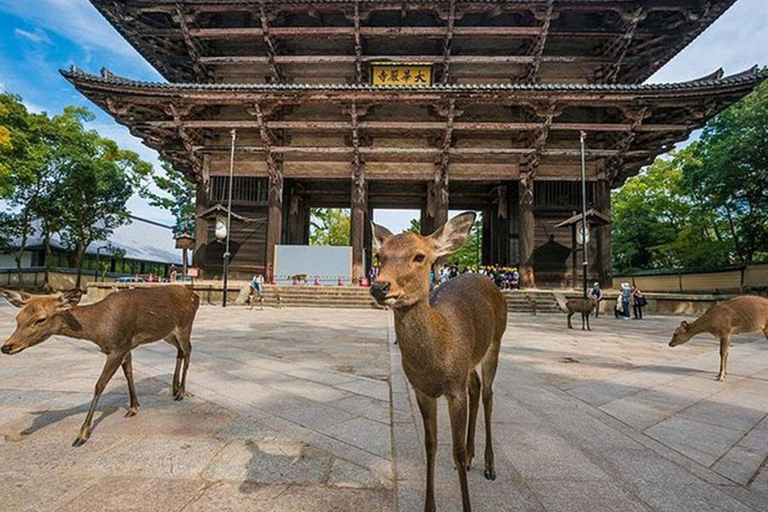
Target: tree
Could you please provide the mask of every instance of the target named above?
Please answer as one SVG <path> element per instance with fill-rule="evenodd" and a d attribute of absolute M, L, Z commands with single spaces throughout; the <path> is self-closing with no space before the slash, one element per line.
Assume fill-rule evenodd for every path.
<path fill-rule="evenodd" d="M 325 208 L 313 208 L 310 212 L 310 245 L 318 245 L 345 246 L 349 245 L 350 235 L 350 214 L 348 210 Z"/>
<path fill-rule="evenodd" d="M 162 166 L 165 175 L 157 174 L 152 175 L 152 180 L 155 186 L 161 193 L 157 193 L 144 186 L 140 194 L 149 200 L 150 205 L 168 210 L 174 217 L 173 231 L 175 236 L 184 235 L 193 235 L 195 230 L 195 211 L 196 183 L 189 180 L 184 173 L 173 168 L 171 164 L 163 161 Z"/>
<path fill-rule="evenodd" d="M 659 268 L 717 268 L 768 260 L 768 83 L 763 83 L 755 92 L 711 120 L 706 126 L 700 139 L 683 150 L 658 159 L 639 175 L 629 180 L 613 197 L 613 221 L 614 265 L 618 271 Z"/>
<path fill-rule="evenodd" d="M 706 125 L 700 140 L 691 145 L 691 157 L 684 165 L 685 185 L 690 188 L 694 197 L 708 206 L 710 212 L 726 221 L 734 253 L 739 263 L 747 265 L 756 260 L 768 260 L 768 82 L 763 82 L 753 93 L 715 117 Z"/>

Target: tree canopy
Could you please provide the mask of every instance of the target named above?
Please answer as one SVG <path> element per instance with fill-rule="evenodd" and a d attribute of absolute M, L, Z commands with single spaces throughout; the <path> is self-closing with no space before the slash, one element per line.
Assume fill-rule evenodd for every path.
<path fill-rule="evenodd" d="M 115 228 L 128 220 L 127 201 L 133 193 L 152 172 L 152 164 L 142 161 L 136 153 L 122 149 L 113 141 L 86 127 L 95 117 L 86 108 L 67 106 L 61 114 L 53 116 L 28 112 L 18 96 L 5 93 L 0 95 L 0 193 L 12 208 L 4 214 L 2 235 L 8 240 L 15 239 L 17 268 L 21 271 L 21 258 L 33 229 L 33 222 L 39 219 L 47 256 L 50 252 L 50 239 L 56 233 L 72 250 L 71 265 L 80 269 L 86 250 L 92 242 L 106 239 Z"/>
<path fill-rule="evenodd" d="M 175 236 L 184 235 L 193 235 L 195 230 L 195 209 L 196 183 L 190 181 L 184 173 L 173 168 L 171 164 L 163 161 L 162 166 L 164 174 L 152 174 L 151 181 L 157 191 L 147 186 L 142 189 L 141 196 L 147 198 L 150 205 L 168 210 L 174 217 L 173 231 Z"/>
<path fill-rule="evenodd" d="M 310 211 L 310 245 L 348 246 L 350 239 L 350 215 L 349 210 L 328 208 L 312 208 Z"/>
<path fill-rule="evenodd" d="M 683 150 L 660 158 L 636 177 L 630 179 L 613 197 L 613 220 L 614 266 L 619 271 L 661 268 L 718 268 L 768 260 L 768 82 L 758 87 L 752 94 L 712 119 L 706 126 L 699 139 Z"/>

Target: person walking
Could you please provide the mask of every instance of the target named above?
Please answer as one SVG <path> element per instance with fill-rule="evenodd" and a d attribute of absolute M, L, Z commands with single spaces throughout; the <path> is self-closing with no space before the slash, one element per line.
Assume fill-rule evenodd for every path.
<path fill-rule="evenodd" d="M 595 315 L 596 318 L 599 317 L 600 305 L 603 299 L 603 293 L 600 287 L 599 282 L 595 282 L 592 289 L 590 291 L 589 296 L 596 300 Z"/>
<path fill-rule="evenodd" d="M 622 283 L 621 288 L 621 293 L 620 297 L 622 305 L 622 319 L 629 320 L 630 318 L 631 289 L 629 283 Z"/>
<path fill-rule="evenodd" d="M 637 286 L 632 286 L 631 291 L 631 300 L 634 317 L 636 319 L 643 319 L 643 314 L 642 309 L 647 303 L 647 302 L 641 290 Z"/>

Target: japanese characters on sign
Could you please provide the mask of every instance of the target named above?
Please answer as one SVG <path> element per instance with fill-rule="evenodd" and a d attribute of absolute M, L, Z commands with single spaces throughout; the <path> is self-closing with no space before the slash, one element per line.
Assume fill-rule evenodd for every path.
<path fill-rule="evenodd" d="M 432 65 L 423 63 L 373 63 L 371 70 L 372 85 L 427 86 L 432 85 Z"/>

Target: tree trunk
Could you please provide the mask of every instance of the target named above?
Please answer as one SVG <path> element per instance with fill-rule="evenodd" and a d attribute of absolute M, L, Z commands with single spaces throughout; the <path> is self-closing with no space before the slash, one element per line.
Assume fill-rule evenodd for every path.
<path fill-rule="evenodd" d="M 75 286 L 76 290 L 81 288 L 82 269 L 83 258 L 84 260 L 85 248 L 86 246 L 78 242 L 75 246 L 74 257 L 74 263 L 77 270 L 76 281 Z"/>
<path fill-rule="evenodd" d="M 19 247 L 14 257 L 16 263 L 18 280 L 20 289 L 24 289 L 23 278 L 23 274 L 21 261 L 23 257 L 24 249 L 25 251 L 29 233 L 30 214 L 28 206 L 24 211 L 22 218 L 21 234 Z"/>
<path fill-rule="evenodd" d="M 46 291 L 50 291 L 50 280 L 49 282 L 50 274 L 49 270 L 50 268 L 50 261 L 51 249 L 50 236 L 46 235 L 44 242 L 44 263 L 43 261 L 44 269 L 44 287 Z"/>
<path fill-rule="evenodd" d="M 729 226 L 733 241 L 734 249 L 742 265 L 745 263 L 744 255 L 741 251 L 740 244 L 736 233 L 734 224 L 731 212 L 729 207 L 725 206 L 726 211 L 729 224 Z"/>

